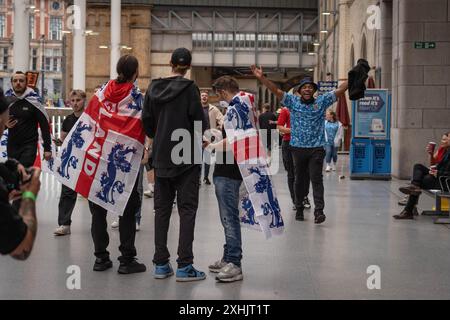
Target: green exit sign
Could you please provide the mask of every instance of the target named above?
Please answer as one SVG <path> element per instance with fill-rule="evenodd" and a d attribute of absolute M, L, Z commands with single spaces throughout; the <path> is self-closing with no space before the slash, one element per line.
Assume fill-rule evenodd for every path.
<path fill-rule="evenodd" d="M 414 48 L 417 49 L 435 49 L 436 47 L 436 43 L 434 42 L 415 42 L 414 44 Z"/>

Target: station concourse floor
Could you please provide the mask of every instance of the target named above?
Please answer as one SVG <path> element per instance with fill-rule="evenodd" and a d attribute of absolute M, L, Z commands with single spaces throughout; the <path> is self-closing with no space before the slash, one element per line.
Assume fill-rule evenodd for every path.
<path fill-rule="evenodd" d="M 24 263 L 5 256 L 0 257 L 0 299 L 159 299 L 229 300 L 324 299 L 450 299 L 450 231 L 448 226 L 433 224 L 433 217 L 418 216 L 414 221 L 396 221 L 391 217 L 403 209 L 396 203 L 402 196 L 397 188 L 407 181 L 350 180 L 348 174 L 348 156 L 340 156 L 338 172 L 324 173 L 325 195 L 327 221 L 321 225 L 313 225 L 313 210 L 305 211 L 306 222 L 295 221 L 286 181 L 286 174 L 283 168 L 273 177 L 285 224 L 285 233 L 281 236 L 266 240 L 260 232 L 242 229 L 244 280 L 228 284 L 216 283 L 214 274 L 207 272 L 207 266 L 221 257 L 224 239 L 223 230 L 218 217 L 218 209 L 213 186 L 201 185 L 200 202 L 197 218 L 194 244 L 195 266 L 207 273 L 207 280 L 188 283 L 177 283 L 174 277 L 163 280 L 152 279 L 154 245 L 153 199 L 144 198 L 141 231 L 137 233 L 136 240 L 139 261 L 146 264 L 148 272 L 130 275 L 118 275 L 118 231 L 109 229 L 110 241 L 109 250 L 114 264 L 113 268 L 101 273 L 92 271 L 94 260 L 87 201 L 79 196 L 73 215 L 72 235 L 54 238 L 53 232 L 56 227 L 60 185 L 53 177 L 44 174 L 37 206 L 39 223 L 38 234 L 32 256 Z M 170 225 L 169 244 L 172 265 L 176 268 L 176 254 L 178 239 L 178 215 L 175 207 Z M 81 290 L 70 290 L 66 288 L 67 268 L 72 265 L 80 266 L 81 273 Z M 366 283 L 371 274 L 367 272 L 368 267 L 374 265 L 380 268 L 381 288 L 369 290 Z M 434 200 L 422 195 L 418 209 L 430 209 Z M 345 175 L 345 179 L 338 179 L 341 174 Z M 109 226 L 113 219 L 110 215 Z"/>

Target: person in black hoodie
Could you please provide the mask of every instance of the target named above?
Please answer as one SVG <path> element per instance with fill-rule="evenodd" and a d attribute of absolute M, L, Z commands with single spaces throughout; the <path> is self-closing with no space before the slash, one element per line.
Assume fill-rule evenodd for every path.
<path fill-rule="evenodd" d="M 186 48 L 178 48 L 173 52 L 170 63 L 173 72 L 170 77 L 153 80 L 148 89 L 144 100 L 143 117 L 144 128 L 148 137 L 153 138 L 153 165 L 155 169 L 155 196 L 154 200 L 155 218 L 155 252 L 153 260 L 155 267 L 154 278 L 159 279 L 164 279 L 174 274 L 169 260 L 170 254 L 167 247 L 167 236 L 174 199 L 177 197 L 177 203 L 180 220 L 180 228 L 176 277 L 176 281 L 191 281 L 202 280 L 206 278 L 205 273 L 197 270 L 193 267 L 193 245 L 195 220 L 198 206 L 199 186 L 202 158 L 201 138 L 207 125 L 200 99 L 199 89 L 193 81 L 184 78 L 191 65 L 191 53 Z M 196 129 L 195 122 L 201 123 L 201 129 Z M 174 159 L 171 154 L 178 155 L 183 159 Z M 178 151 L 180 144 L 184 149 Z M 186 145 L 186 139 L 191 141 Z"/>

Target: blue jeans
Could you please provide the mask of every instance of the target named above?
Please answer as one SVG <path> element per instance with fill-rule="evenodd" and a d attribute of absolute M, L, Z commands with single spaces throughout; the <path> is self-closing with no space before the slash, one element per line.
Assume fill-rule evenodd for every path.
<path fill-rule="evenodd" d="M 239 215 L 239 191 L 242 181 L 223 177 L 214 177 L 213 180 L 215 187 L 215 191 L 218 202 L 221 221 L 224 228 L 225 238 L 225 242 L 223 256 L 223 260 L 228 263 L 230 262 L 241 268 L 242 250 L 241 229 Z"/>
<path fill-rule="evenodd" d="M 332 158 L 334 163 L 338 162 L 337 161 L 337 150 L 338 148 L 333 145 L 326 145 L 325 148 L 326 154 L 325 158 L 325 162 L 330 165 Z"/>

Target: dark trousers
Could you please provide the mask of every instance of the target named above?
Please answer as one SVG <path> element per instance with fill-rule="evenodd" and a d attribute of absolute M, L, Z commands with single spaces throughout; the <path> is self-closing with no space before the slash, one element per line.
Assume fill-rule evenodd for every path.
<path fill-rule="evenodd" d="M 307 179 L 308 175 L 312 184 L 315 208 L 315 212 L 323 211 L 324 207 L 324 194 L 323 177 L 322 173 L 325 154 L 324 148 L 301 148 L 291 147 L 291 151 L 294 165 L 295 181 L 294 188 L 297 201 L 296 205 L 298 209 L 303 210 L 303 203 L 298 199 L 304 199 L 308 192 L 309 184 L 304 183 Z"/>
<path fill-rule="evenodd" d="M 126 263 L 132 261 L 136 255 L 135 241 L 136 227 L 135 215 L 139 207 L 139 195 L 137 191 L 138 179 L 136 181 L 124 211 L 123 215 L 119 217 L 119 223 L 120 243 L 119 250 L 122 255 L 117 259 L 122 263 Z M 109 236 L 107 230 L 107 210 L 92 202 L 89 202 L 89 206 L 92 216 L 91 234 L 93 239 L 96 257 L 103 259 L 109 258 L 109 253 L 107 250 L 109 243 Z"/>
<path fill-rule="evenodd" d="M 37 143 L 29 143 L 31 144 L 27 144 L 19 146 L 12 145 L 8 145 L 7 149 L 8 157 L 14 159 L 18 161 L 26 168 L 33 166 L 34 163 L 37 155 Z"/>
<path fill-rule="evenodd" d="M 428 168 L 421 164 L 415 164 L 413 168 L 413 173 L 412 184 L 416 185 L 423 189 L 441 189 L 439 181 L 435 176 L 429 174 L 429 168 Z M 417 205 L 419 200 L 419 196 L 410 195 L 407 203 L 405 207 L 405 211 L 412 212 L 413 208 Z"/>
<path fill-rule="evenodd" d="M 282 141 L 282 158 L 284 167 L 287 172 L 288 187 L 289 189 L 291 198 L 294 205 L 296 204 L 295 193 L 294 189 L 295 179 L 294 164 L 292 154 L 289 143 L 289 141 Z M 309 188 L 310 180 L 308 171 L 306 171 L 304 177 L 303 182 L 305 183 L 306 193 L 305 197 L 307 197 L 309 193 Z"/>
<path fill-rule="evenodd" d="M 71 220 L 72 213 L 76 203 L 77 197 L 77 193 L 68 187 L 62 184 L 60 199 L 58 209 L 59 209 L 58 218 L 58 226 L 70 226 L 72 221 Z"/>
<path fill-rule="evenodd" d="M 203 156 L 204 172 L 203 177 L 204 179 L 209 177 L 210 168 L 211 164 L 211 153 L 203 149 Z"/>
<path fill-rule="evenodd" d="M 195 220 L 198 206 L 199 188 L 199 181 L 201 170 L 201 166 L 195 166 L 175 177 L 165 178 L 158 177 L 158 169 L 155 170 L 156 175 L 155 180 L 155 196 L 154 200 L 155 216 L 155 252 L 153 262 L 159 265 L 168 263 L 170 255 L 167 245 L 167 237 L 174 200 L 177 195 L 177 204 L 180 221 L 177 266 L 181 268 L 193 263 L 193 247 Z"/>
<path fill-rule="evenodd" d="M 22 164 L 26 168 L 33 166 L 37 155 L 37 143 L 30 143 L 32 144 L 27 144 L 19 146 L 13 145 L 8 145 L 7 148 L 8 157 L 16 160 Z M 21 205 L 21 198 L 13 202 L 13 206 L 18 212 Z"/>

